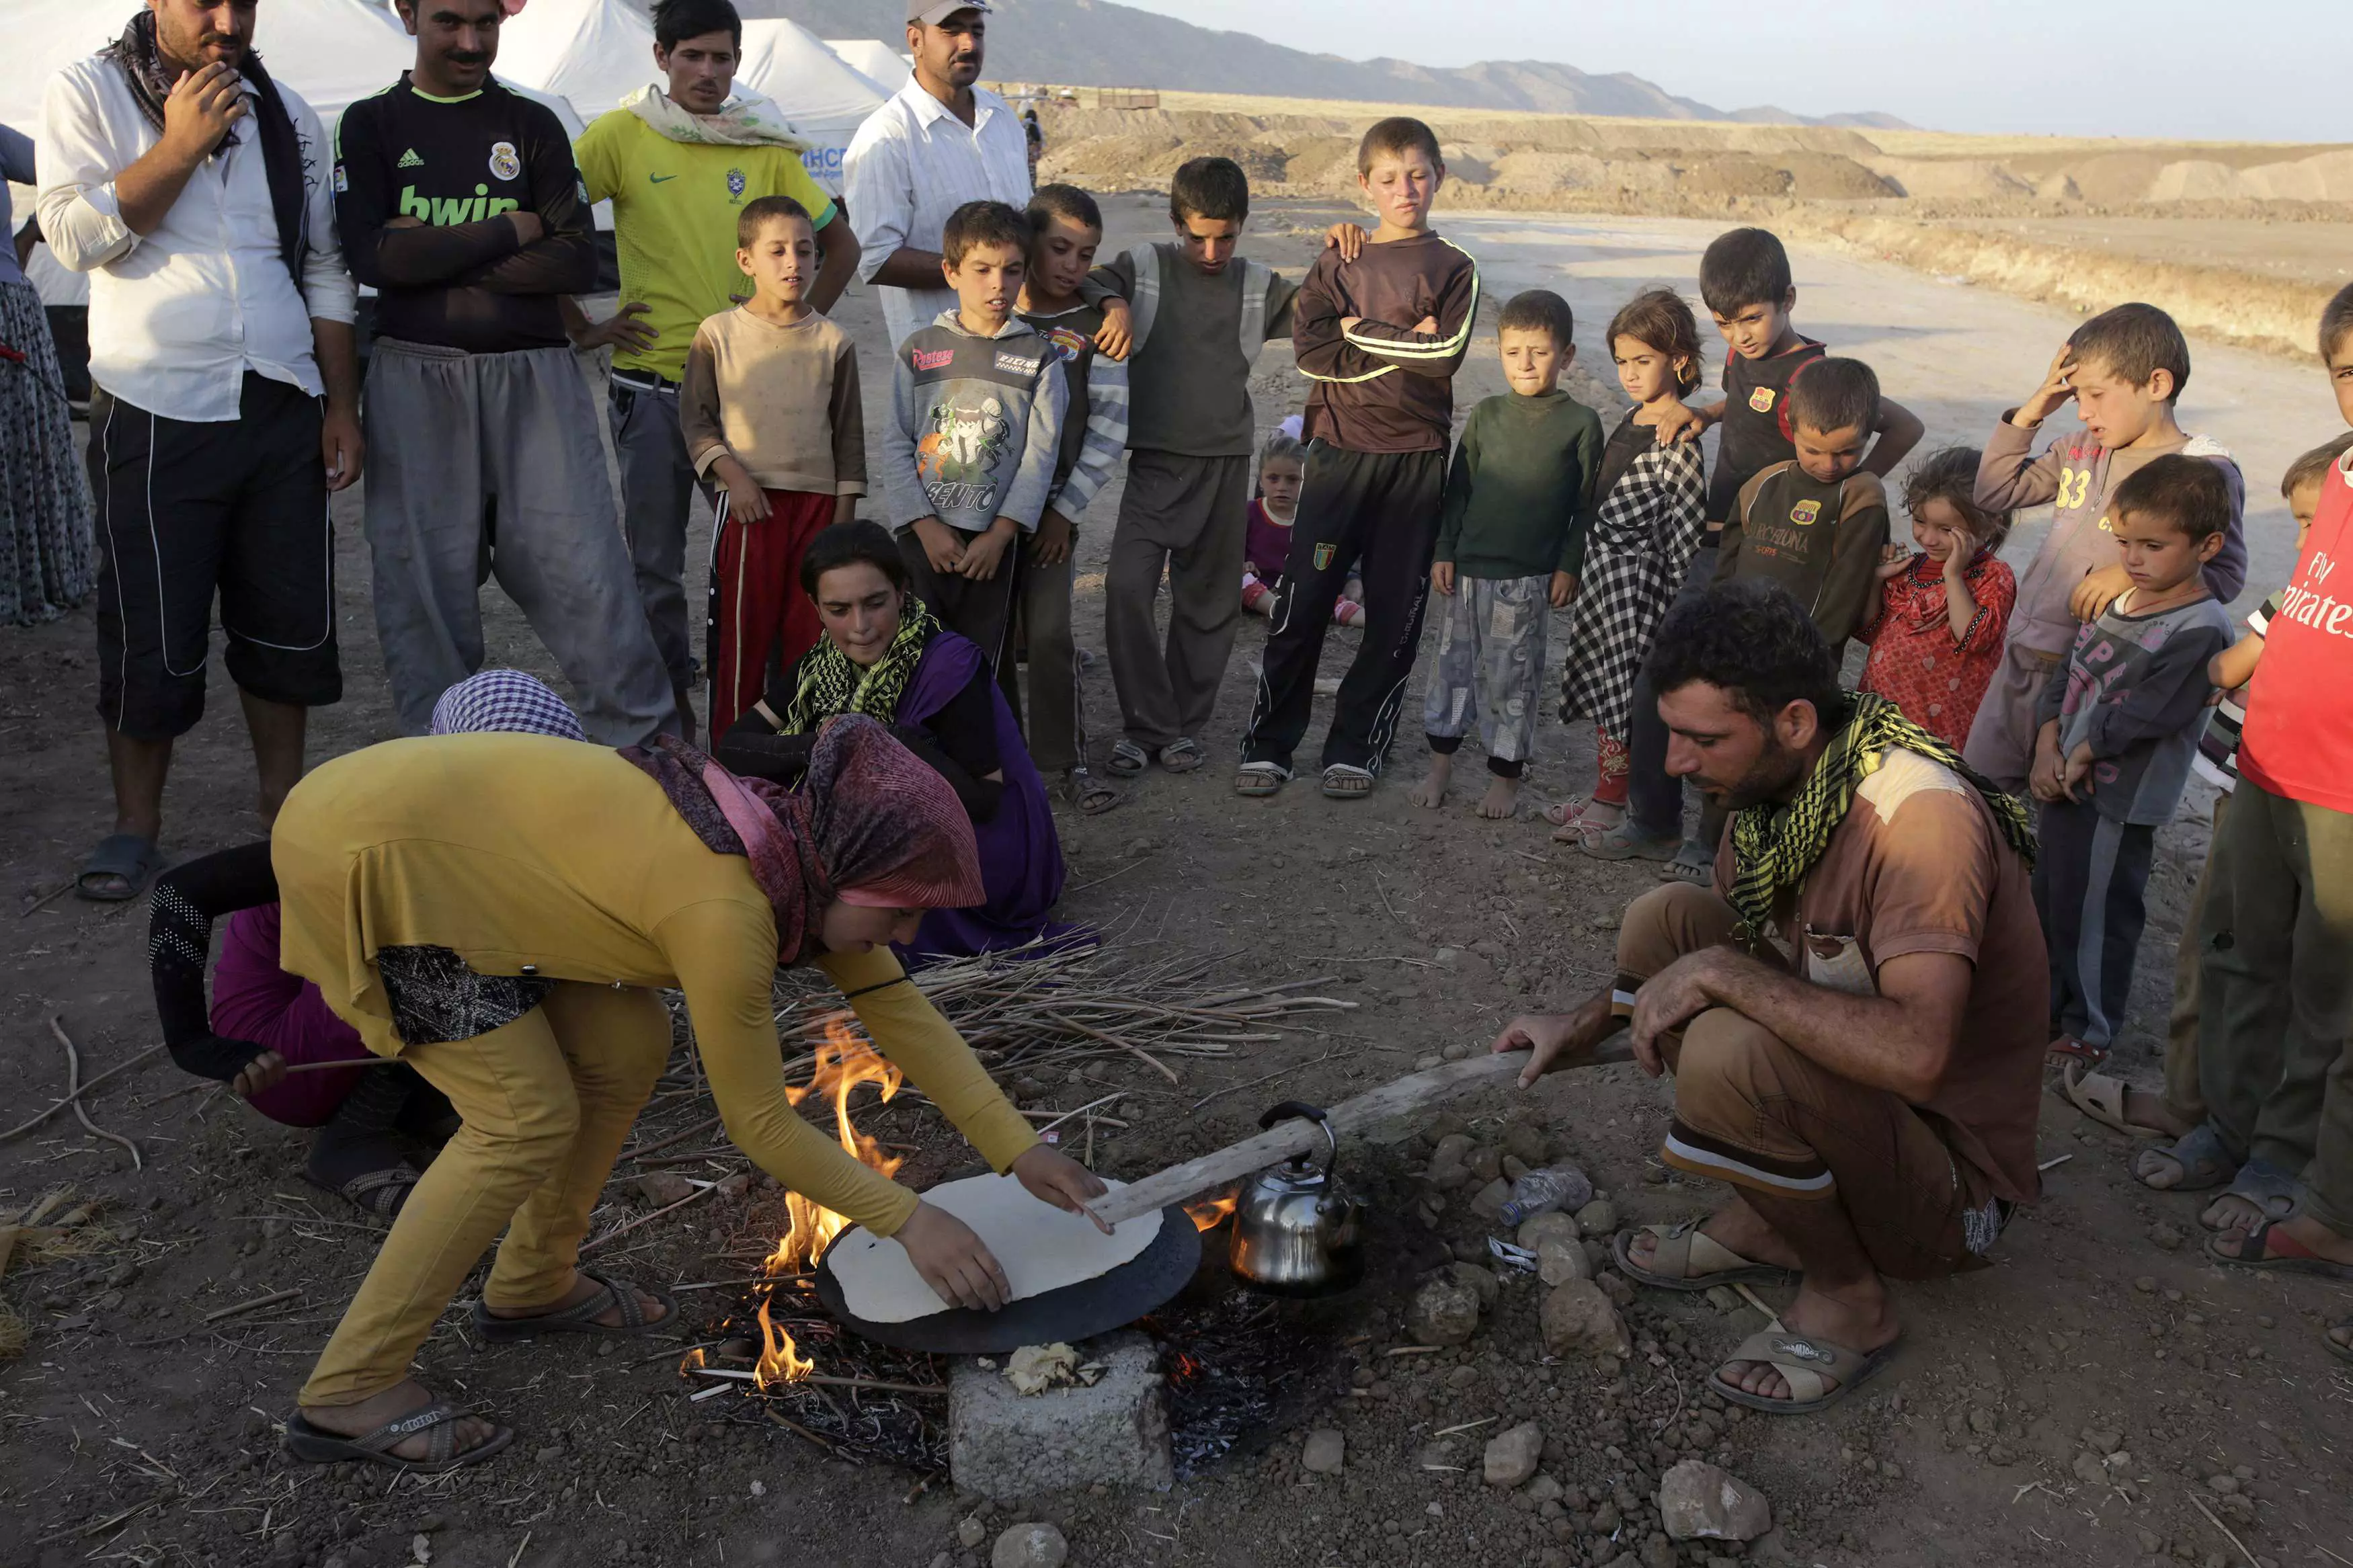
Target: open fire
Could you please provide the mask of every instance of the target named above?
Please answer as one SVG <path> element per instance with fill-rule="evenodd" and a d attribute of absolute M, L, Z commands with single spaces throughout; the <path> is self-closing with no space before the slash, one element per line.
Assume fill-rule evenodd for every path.
<path fill-rule="evenodd" d="M 877 1084 L 881 1100 L 890 1101 L 903 1082 L 903 1073 L 852 1032 L 843 1016 L 827 1019 L 825 1042 L 818 1048 L 810 1083 L 786 1092 L 795 1106 L 815 1093 L 830 1097 L 838 1138 L 845 1151 L 887 1178 L 894 1174 L 904 1160 L 854 1127 L 848 1107 L 851 1092 L 860 1084 Z M 763 1266 L 764 1274 L 781 1276 L 806 1273 L 849 1223 L 845 1217 L 794 1192 L 787 1194 L 788 1228 Z M 754 1371 L 762 1386 L 802 1381 L 815 1370 L 815 1363 L 802 1354 L 789 1332 L 772 1322 L 769 1300 L 764 1295 L 757 1314 L 764 1345 Z"/>

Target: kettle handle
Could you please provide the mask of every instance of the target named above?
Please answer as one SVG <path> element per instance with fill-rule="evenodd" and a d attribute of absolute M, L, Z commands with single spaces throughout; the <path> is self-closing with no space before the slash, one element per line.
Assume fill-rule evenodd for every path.
<path fill-rule="evenodd" d="M 1327 1141 L 1327 1151 L 1322 1174 L 1329 1179 L 1336 1162 L 1336 1137 L 1330 1124 L 1328 1114 L 1323 1108 L 1299 1101 L 1293 1100 L 1279 1103 L 1263 1112 L 1258 1121 L 1262 1130 L 1271 1129 L 1276 1122 L 1289 1119 L 1302 1119 L 1313 1121 L 1323 1131 Z"/>

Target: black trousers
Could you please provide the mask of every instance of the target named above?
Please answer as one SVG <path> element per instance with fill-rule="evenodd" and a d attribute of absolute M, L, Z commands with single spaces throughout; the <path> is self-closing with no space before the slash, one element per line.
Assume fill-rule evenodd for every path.
<path fill-rule="evenodd" d="M 1028 535 L 1018 537 L 1000 556 L 996 575 L 985 581 L 938 573 L 932 567 L 919 535 L 912 525 L 896 534 L 899 549 L 915 594 L 944 626 L 979 646 L 994 674 L 1007 660 L 1019 594 L 1022 563 L 1027 553 Z M 965 534 L 967 543 L 978 535 Z"/>
<path fill-rule="evenodd" d="M 1319 439 L 1309 444 L 1305 477 L 1242 752 L 1244 763 L 1271 763 L 1288 770 L 1310 719 L 1319 658 L 1335 605 L 1354 561 L 1362 583 L 1366 620 L 1360 650 L 1343 679 L 1321 765 L 1348 764 L 1379 773 L 1393 742 L 1421 635 L 1445 479 L 1445 451 L 1370 454 L 1337 448 Z"/>
<path fill-rule="evenodd" d="M 91 400 L 87 458 L 94 500 L 99 563 L 96 626 L 100 661 L 99 710 L 109 728 L 142 741 L 171 740 L 195 727 L 204 711 L 209 636 L 217 595 L 228 674 L 238 688 L 268 701 L 306 707 L 334 703 L 342 693 L 332 577 L 332 542 L 321 442 L 322 404 L 297 386 L 247 373 L 236 421 L 190 422 L 164 417 L 95 390 Z"/>
<path fill-rule="evenodd" d="M 2154 826 L 2117 823 L 2101 815 L 2093 804 L 2062 801 L 2042 805 L 2037 826 L 2041 850 L 2032 871 L 2031 889 L 2049 946 L 2052 1022 L 2060 1031 L 2098 1049 L 2111 1046 L 2126 1016 L 2137 952 L 2145 924 L 2144 891 L 2152 863 Z"/>
<path fill-rule="evenodd" d="M 1630 716 L 1628 813 L 1636 829 L 1653 838 L 1683 833 L 1683 783 L 1664 771 L 1669 731 L 1657 711 L 1656 695 L 1649 680 L 1646 668 L 1638 673 Z M 1712 534 L 1703 547 L 1696 551 L 1670 610 L 1704 593 L 1713 581 L 1720 559 Z M 1708 808 L 1703 807 L 1702 840 L 1713 851 L 1722 828 L 1722 815 L 1715 816 L 1713 832 L 1708 826 Z"/>

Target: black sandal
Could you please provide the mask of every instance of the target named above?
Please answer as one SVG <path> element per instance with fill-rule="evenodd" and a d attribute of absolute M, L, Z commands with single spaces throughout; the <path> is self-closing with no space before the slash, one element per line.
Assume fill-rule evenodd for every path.
<path fill-rule="evenodd" d="M 1068 770 L 1064 775 L 1060 792 L 1065 801 L 1083 815 L 1093 816 L 1108 812 L 1124 803 L 1126 797 L 1123 793 L 1096 777 L 1083 767 Z"/>
<path fill-rule="evenodd" d="M 584 1270 L 579 1273 L 601 1288 L 579 1303 L 550 1312 L 518 1319 L 493 1316 L 479 1299 L 472 1308 L 472 1328 L 488 1342 L 519 1342 L 554 1334 L 577 1334 L 613 1338 L 641 1338 L 670 1330 L 678 1310 L 674 1298 L 656 1290 L 647 1290 L 665 1310 L 659 1320 L 649 1320 L 641 1302 L 639 1289 L 629 1283 Z M 618 1326 L 596 1322 L 599 1315 L 617 1309 L 623 1321 Z"/>
<path fill-rule="evenodd" d="M 422 1173 L 405 1163 L 397 1166 L 368 1172 L 339 1184 L 322 1179 L 306 1172 L 304 1179 L 349 1201 L 364 1214 L 388 1223 L 396 1218 Z"/>
<path fill-rule="evenodd" d="M 369 1462 L 418 1474 L 435 1475 L 484 1461 L 512 1441 L 513 1430 L 501 1426 L 484 1442 L 461 1450 L 456 1447 L 455 1425 L 467 1415 L 444 1402 L 436 1402 L 358 1436 L 348 1437 L 317 1427 L 298 1412 L 287 1419 L 283 1445 L 288 1454 L 305 1463 Z M 398 1443 L 423 1433 L 430 1433 L 427 1456 L 421 1459 L 403 1458 L 389 1452 Z"/>

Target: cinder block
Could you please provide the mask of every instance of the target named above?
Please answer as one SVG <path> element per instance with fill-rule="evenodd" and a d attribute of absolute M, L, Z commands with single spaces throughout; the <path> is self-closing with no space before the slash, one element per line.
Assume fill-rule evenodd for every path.
<path fill-rule="evenodd" d="M 1003 1357 L 993 1371 L 971 1357 L 958 1361 L 951 1373 L 949 1434 L 951 1476 L 956 1485 L 996 1500 L 1012 1500 L 1101 1485 L 1166 1489 L 1174 1484 L 1168 1419 L 1155 1346 L 1141 1332 L 1121 1331 L 1082 1343 L 1082 1361 L 1107 1363 L 1109 1369 L 1093 1386 L 1056 1389 L 1027 1396 L 1017 1394 L 1003 1373 Z"/>

